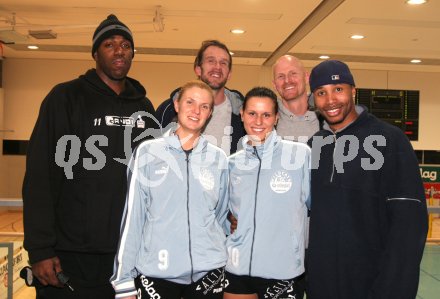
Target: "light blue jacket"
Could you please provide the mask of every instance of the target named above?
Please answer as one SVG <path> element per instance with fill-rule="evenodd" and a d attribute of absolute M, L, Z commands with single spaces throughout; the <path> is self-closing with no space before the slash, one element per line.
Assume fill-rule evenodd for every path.
<path fill-rule="evenodd" d="M 121 228 L 120 245 L 115 259 L 114 272 L 111 281 L 116 291 L 116 298 L 136 294 L 134 278 L 140 274 L 186 284 L 196 281 L 209 271 L 224 266 L 227 259 L 225 243 L 226 238 L 221 226 L 227 216 L 227 189 L 228 185 L 227 166 L 227 158 L 224 152 L 209 143 L 202 135 L 197 144 L 189 155 L 182 149 L 178 136 L 173 135 L 154 140 L 146 141 L 140 144 L 134 153 L 130 162 L 128 192 Z"/>
<path fill-rule="evenodd" d="M 310 162 L 311 152 L 308 146 L 301 143 L 283 140 L 273 131 L 262 145 L 254 147 L 247 144 L 248 136 L 245 137 L 242 150 L 229 157 L 229 172 L 230 176 L 229 195 L 230 210 L 238 220 L 238 226 L 235 232 L 228 237 L 227 242 L 229 257 L 226 268 L 227 271 L 236 275 L 243 275 L 273 279 L 290 279 L 301 275 L 304 271 L 305 231 L 306 227 L 307 209 L 310 199 Z"/>

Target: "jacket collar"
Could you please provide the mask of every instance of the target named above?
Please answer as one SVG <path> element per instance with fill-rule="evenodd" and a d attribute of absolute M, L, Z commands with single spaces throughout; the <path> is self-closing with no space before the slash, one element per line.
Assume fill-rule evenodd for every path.
<path fill-rule="evenodd" d="M 247 155 L 254 155 L 256 150 L 260 158 L 266 156 L 267 156 L 268 153 L 272 154 L 276 145 L 281 141 L 281 137 L 277 135 L 276 130 L 273 130 L 270 134 L 266 139 L 264 143 L 256 146 L 255 147 L 251 145 L 248 143 L 249 139 L 249 136 L 247 135 L 244 137 L 242 142 L 244 150 L 245 150 Z"/>
<path fill-rule="evenodd" d="M 123 92 L 119 96 L 126 99 L 130 99 L 137 100 L 146 97 L 146 91 L 144 87 L 136 80 L 126 76 L 125 84 L 125 88 Z M 95 69 L 89 69 L 84 75 L 79 76 L 86 81 L 101 93 L 112 96 L 117 96 L 115 92 L 106 84 L 102 80 L 98 75 Z"/>
<path fill-rule="evenodd" d="M 175 150 L 178 152 L 184 152 L 181 145 L 179 138 L 175 133 L 177 126 L 170 128 L 163 136 L 163 137 L 166 142 L 168 146 L 168 148 Z M 197 143 L 194 147 L 192 152 L 195 153 L 199 153 L 203 151 L 204 151 L 207 146 L 208 141 L 206 139 L 202 134 L 199 138 Z"/>
<path fill-rule="evenodd" d="M 346 126 L 334 132 L 334 131 L 330 129 L 330 127 L 326 121 L 324 119 L 323 129 L 332 133 L 333 134 L 338 134 L 351 128 L 355 127 L 361 122 L 368 116 L 368 112 L 366 107 L 362 105 L 355 105 L 356 113 L 357 111 L 358 116 L 355 120 Z"/>

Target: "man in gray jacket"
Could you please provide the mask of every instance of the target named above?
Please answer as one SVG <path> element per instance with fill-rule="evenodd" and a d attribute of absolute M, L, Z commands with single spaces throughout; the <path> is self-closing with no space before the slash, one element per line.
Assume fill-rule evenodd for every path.
<path fill-rule="evenodd" d="M 288 55 L 284 55 L 277 60 L 273 67 L 273 84 L 280 97 L 278 101 L 279 107 L 280 118 L 276 127 L 277 133 L 285 139 L 306 142 L 315 133 L 320 129 L 320 122 L 316 113 L 310 109 L 307 92 L 307 84 L 309 76 L 300 60 L 294 56 Z"/>

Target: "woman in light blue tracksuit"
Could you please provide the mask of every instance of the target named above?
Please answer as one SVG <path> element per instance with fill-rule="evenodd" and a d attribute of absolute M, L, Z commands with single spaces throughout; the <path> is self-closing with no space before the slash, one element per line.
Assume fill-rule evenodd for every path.
<path fill-rule="evenodd" d="M 248 92 L 245 98 L 241 114 L 247 134 L 243 143 L 244 149 L 229 157 L 229 173 L 230 177 L 229 194 L 229 203 L 231 212 L 238 221 L 237 229 L 226 239 L 229 256 L 226 268 L 225 299 L 253 297 L 257 294 L 259 298 L 303 298 L 303 292 L 295 283 L 304 272 L 305 235 L 307 212 L 307 206 L 310 200 L 310 149 L 306 144 L 283 140 L 277 135 L 274 126 L 278 118 L 278 108 L 275 94 L 267 88 L 257 87 Z"/>
<path fill-rule="evenodd" d="M 175 131 L 162 138 L 141 143 L 134 153 L 130 162 L 128 192 L 121 230 L 120 243 L 115 262 L 114 272 L 111 281 L 116 291 L 116 298 L 160 298 L 209 298 L 221 299 L 223 292 L 224 267 L 227 259 L 225 243 L 226 238 L 222 226 L 227 213 L 227 158 L 223 151 L 207 142 L 201 131 L 212 112 L 213 102 L 212 90 L 202 81 L 192 81 L 183 86 L 181 94 L 175 104 L 175 108 L 178 113 L 178 126 Z"/>

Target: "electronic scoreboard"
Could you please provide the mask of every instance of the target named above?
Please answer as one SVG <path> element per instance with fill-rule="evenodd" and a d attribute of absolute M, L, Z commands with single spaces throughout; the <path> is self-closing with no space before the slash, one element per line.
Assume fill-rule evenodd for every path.
<path fill-rule="evenodd" d="M 405 133 L 410 140 L 417 141 L 418 139 L 419 113 L 419 91 L 413 90 L 398 90 L 376 89 L 368 89 L 356 88 L 356 104 L 360 104 L 366 106 L 369 112 L 382 120 L 398 127 Z"/>

